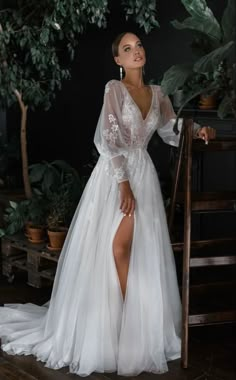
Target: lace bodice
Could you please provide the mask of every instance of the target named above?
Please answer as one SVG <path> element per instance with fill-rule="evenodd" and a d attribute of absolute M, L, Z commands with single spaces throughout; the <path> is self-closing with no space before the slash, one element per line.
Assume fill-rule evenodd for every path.
<path fill-rule="evenodd" d="M 172 105 L 168 96 L 163 96 L 160 86 L 151 85 L 152 95 L 151 106 L 145 119 L 143 119 L 142 113 L 123 83 L 117 80 L 110 80 L 105 87 L 104 102 L 98 122 L 95 134 L 94 142 L 101 156 L 111 161 L 115 177 L 119 183 L 129 179 L 127 168 L 127 161 L 132 150 L 137 149 L 146 149 L 149 142 L 154 132 L 157 131 L 161 138 L 167 143 L 178 147 L 180 134 L 176 135 L 173 129 L 176 117 Z M 178 128 L 181 129 L 182 120 L 179 120 Z"/>

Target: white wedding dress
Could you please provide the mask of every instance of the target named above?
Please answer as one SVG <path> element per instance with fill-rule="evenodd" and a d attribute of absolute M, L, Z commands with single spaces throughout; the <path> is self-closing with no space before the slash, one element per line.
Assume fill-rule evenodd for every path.
<path fill-rule="evenodd" d="M 93 372 L 116 372 L 120 375 L 136 375 L 143 371 L 161 373 L 168 370 L 167 362 L 180 357 L 180 335 L 181 307 L 174 260 L 169 238 L 163 201 L 159 183 L 155 168 L 147 151 L 148 142 L 155 131 L 169 144 L 177 146 L 180 138 L 172 131 L 176 116 L 168 97 L 163 97 L 159 86 L 151 85 L 152 101 L 150 109 L 145 119 L 123 83 L 112 79 L 105 87 L 104 102 L 95 135 L 95 145 L 101 155 L 87 184 L 71 224 L 59 261 L 50 303 L 42 306 L 31 304 L 8 304 L 0 308 L 0 335 L 2 339 L 2 349 L 10 354 L 33 354 L 48 367 L 58 369 L 64 366 L 69 366 L 71 372 L 85 377 Z M 127 179 L 129 179 L 136 201 L 134 220 L 134 231 L 128 278 L 126 296 L 124 302 L 122 295 L 112 250 L 114 236 L 123 217 L 120 207 L 118 183 Z"/>

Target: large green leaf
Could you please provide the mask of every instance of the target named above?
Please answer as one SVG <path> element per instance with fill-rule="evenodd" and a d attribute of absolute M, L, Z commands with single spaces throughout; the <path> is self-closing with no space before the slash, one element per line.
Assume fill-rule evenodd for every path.
<path fill-rule="evenodd" d="M 45 171 L 42 183 L 42 191 L 46 194 L 51 191 L 55 191 L 59 185 L 60 183 L 60 174 L 58 170 L 52 166 L 47 166 L 46 170 Z"/>
<path fill-rule="evenodd" d="M 216 49 L 210 53 L 202 57 L 195 63 L 193 67 L 194 71 L 204 73 L 204 72 L 213 71 L 220 63 L 222 61 L 230 55 L 232 51 L 234 45 L 233 41 L 228 42 L 228 43 L 221 47 Z"/>
<path fill-rule="evenodd" d="M 222 119 L 228 115 L 228 114 L 232 114 L 232 100 L 227 94 L 222 100 L 218 108 L 218 113 L 217 111 L 218 116 Z"/>
<path fill-rule="evenodd" d="M 199 95 L 203 92 L 203 89 L 201 88 L 199 88 L 195 90 L 191 90 L 187 93 L 185 95 L 182 101 L 182 103 L 177 113 L 177 118 L 179 118 L 181 114 L 183 109 L 188 103 Z M 210 92 L 214 90 L 215 90 L 215 88 L 214 86 L 210 84 L 209 86 L 205 88 L 205 89 L 206 92 Z"/>
<path fill-rule="evenodd" d="M 228 3 L 223 15 L 221 23 L 223 32 L 224 41 L 227 42 L 233 40 L 235 40 L 236 34 L 236 9 L 235 0 L 228 0 Z"/>
<path fill-rule="evenodd" d="M 165 95 L 171 94 L 175 93 L 178 89 L 182 87 L 186 80 L 192 72 L 192 64 L 181 64 L 179 65 L 175 65 L 170 67 L 165 73 L 161 83 L 162 91 Z"/>
<path fill-rule="evenodd" d="M 191 17 L 187 18 L 182 22 L 175 20 L 171 22 L 174 27 L 178 29 L 190 29 L 198 31 L 208 35 L 209 38 L 220 42 L 222 38 L 221 28 L 211 9 L 207 5 L 206 0 L 181 0 L 187 11 L 190 13 Z"/>
<path fill-rule="evenodd" d="M 38 163 L 40 164 L 35 164 L 29 167 L 30 171 L 30 179 L 31 183 L 35 183 L 41 181 L 41 180 L 43 177 L 46 169 L 45 165 Z"/>
<path fill-rule="evenodd" d="M 9 201 L 9 203 L 12 209 L 16 209 L 18 205 L 17 203 L 13 201 Z"/>
<path fill-rule="evenodd" d="M 5 237 L 6 231 L 4 229 L 0 228 L 0 237 L 1 239 L 4 235 Z"/>
<path fill-rule="evenodd" d="M 62 160 L 54 160 L 51 164 L 61 171 L 66 172 L 76 172 L 74 168 L 69 164 L 66 161 Z"/>

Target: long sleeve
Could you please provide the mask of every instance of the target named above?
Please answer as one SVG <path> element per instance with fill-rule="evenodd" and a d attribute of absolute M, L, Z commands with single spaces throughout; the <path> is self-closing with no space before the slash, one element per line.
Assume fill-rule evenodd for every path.
<path fill-rule="evenodd" d="M 128 152 L 127 144 L 125 142 L 125 129 L 122 124 L 121 111 L 123 97 L 119 87 L 116 85 L 115 81 L 109 81 L 105 87 L 104 100 L 103 105 L 97 126 L 94 139 L 94 143 L 100 155 L 108 159 L 111 164 L 113 172 L 113 175 L 116 179 L 118 183 L 128 180 L 127 166 L 126 164 Z"/>
<path fill-rule="evenodd" d="M 172 104 L 168 96 L 164 96 L 162 92 L 160 87 L 157 87 L 159 104 L 160 106 L 160 120 L 158 124 L 157 132 L 164 142 L 170 145 L 175 146 L 179 146 L 180 133 L 176 134 L 173 128 L 176 121 L 176 115 L 173 109 Z M 179 132 L 181 132 L 183 122 L 183 118 L 179 118 L 177 127 Z M 199 129 L 200 125 L 194 122 L 194 133 Z"/>

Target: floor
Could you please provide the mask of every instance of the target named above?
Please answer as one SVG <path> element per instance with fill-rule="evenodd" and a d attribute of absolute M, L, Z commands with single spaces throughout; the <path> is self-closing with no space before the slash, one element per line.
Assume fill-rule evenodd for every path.
<path fill-rule="evenodd" d="M 236 325 L 228 325 L 190 328 L 189 369 L 181 369 L 179 360 L 169 363 L 169 370 L 166 374 L 160 375 L 148 374 L 144 373 L 138 376 L 137 379 L 162 380 L 236 380 Z M 60 380 L 75 379 L 79 377 L 68 373 L 68 368 L 64 368 L 60 370 L 52 370 L 45 368 L 41 362 L 37 362 L 33 356 L 10 356 L 0 351 L 0 380 Z M 0 278 L 0 304 L 15 302 L 32 302 L 41 304 L 47 301 L 50 297 L 50 293 L 51 289 L 36 289 L 26 285 L 25 281 L 21 278 L 16 278 L 11 285 L 4 278 Z M 87 380 L 117 380 L 122 377 L 115 374 L 101 374 L 93 373 Z"/>

